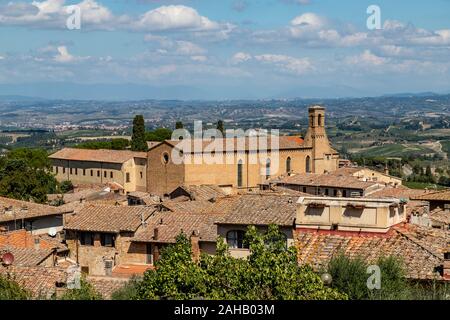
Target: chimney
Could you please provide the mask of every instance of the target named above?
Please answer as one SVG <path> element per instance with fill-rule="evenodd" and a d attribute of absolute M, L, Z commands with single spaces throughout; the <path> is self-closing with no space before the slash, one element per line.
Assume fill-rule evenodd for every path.
<path fill-rule="evenodd" d="M 200 259 L 200 252 L 199 239 L 200 239 L 198 230 L 194 230 L 192 233 L 192 235 L 190 237 L 192 254 L 192 258 L 194 262 L 198 262 Z"/>
<path fill-rule="evenodd" d="M 449 244 L 445 253 L 444 254 L 443 274 L 443 278 L 446 280 L 450 280 L 450 244 Z"/>
<path fill-rule="evenodd" d="M 36 249 L 40 249 L 40 240 L 39 238 L 35 238 L 34 241 L 34 248 Z"/>
<path fill-rule="evenodd" d="M 156 228 L 158 227 L 154 228 L 154 233 L 153 238 L 154 240 L 158 240 L 159 232 L 158 228 Z"/>

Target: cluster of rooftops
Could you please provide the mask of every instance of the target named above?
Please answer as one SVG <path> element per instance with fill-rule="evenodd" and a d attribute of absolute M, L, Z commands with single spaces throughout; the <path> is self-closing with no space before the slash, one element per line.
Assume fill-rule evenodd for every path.
<path fill-rule="evenodd" d="M 0 273 L 13 272 L 20 281 L 36 294 L 52 295 L 67 278 L 66 267 L 77 264 L 66 234 L 111 234 L 116 241 L 120 235 L 127 234 L 127 243 L 164 245 L 172 243 L 181 232 L 187 235 L 196 235 L 200 243 L 215 245 L 218 236 L 228 237 L 219 230 L 234 230 L 237 225 L 243 228 L 252 225 L 262 228 L 272 224 L 289 231 L 288 239 L 298 250 L 298 263 L 311 265 L 317 270 L 321 270 L 338 251 L 353 257 L 359 256 L 368 261 L 374 261 L 382 255 L 393 255 L 401 257 L 405 263 L 408 277 L 420 280 L 448 280 L 450 274 L 445 273 L 445 256 L 450 250 L 449 210 L 450 192 L 419 192 L 400 186 L 371 189 L 365 197 L 351 198 L 334 197 L 321 194 L 313 195 L 289 188 L 290 184 L 300 183 L 317 187 L 338 187 L 355 182 L 354 187 L 365 188 L 378 183 L 371 181 L 356 181 L 341 173 L 344 182 L 340 182 L 339 174 L 329 175 L 328 181 L 310 175 L 287 177 L 281 181 L 269 183 L 266 189 L 242 192 L 237 194 L 228 194 L 220 188 L 212 185 L 192 186 L 180 186 L 164 199 L 152 196 L 144 192 L 136 192 L 124 195 L 97 187 L 78 191 L 64 195 L 65 204 L 61 206 L 44 205 L 0 197 L 0 253 L 9 252 L 14 255 L 14 262 L 8 266 L 0 266 Z M 300 206 L 305 205 L 313 210 L 334 206 L 339 201 L 352 210 L 364 210 L 366 206 L 379 206 L 389 208 L 406 206 L 405 217 L 382 232 L 366 232 L 363 225 L 357 232 L 326 227 L 304 228 L 297 219 Z M 124 275 L 143 272 L 152 266 L 132 263 L 126 266 L 118 264 L 111 275 L 98 277 L 94 275 L 88 278 L 105 297 L 109 297 L 113 288 L 124 284 Z M 443 227 L 437 228 L 411 223 L 410 218 L 425 201 L 433 208 L 426 213 L 431 217 L 436 213 Z M 113 243 L 111 249 L 121 254 L 117 245 Z M 435 201 L 444 203 L 434 208 Z"/>

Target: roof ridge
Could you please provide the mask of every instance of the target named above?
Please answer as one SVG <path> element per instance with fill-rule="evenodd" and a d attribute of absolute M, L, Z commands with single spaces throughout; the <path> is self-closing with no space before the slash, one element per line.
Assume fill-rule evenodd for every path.
<path fill-rule="evenodd" d="M 443 257 L 441 257 L 436 254 L 420 243 L 421 242 L 414 237 L 409 235 L 398 227 L 394 227 L 392 228 L 402 236 L 406 238 L 418 246 L 422 249 L 441 261 L 443 260 Z"/>

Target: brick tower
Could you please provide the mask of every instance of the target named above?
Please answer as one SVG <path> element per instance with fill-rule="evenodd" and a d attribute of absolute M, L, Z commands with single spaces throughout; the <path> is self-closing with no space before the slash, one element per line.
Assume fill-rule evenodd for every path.
<path fill-rule="evenodd" d="M 325 108 L 321 106 L 311 106 L 308 111 L 309 126 L 305 138 L 305 145 L 312 147 L 311 165 L 310 170 L 313 173 L 323 173 L 336 170 L 338 166 L 339 155 L 337 151 L 332 148 L 326 134 L 325 125 Z"/>

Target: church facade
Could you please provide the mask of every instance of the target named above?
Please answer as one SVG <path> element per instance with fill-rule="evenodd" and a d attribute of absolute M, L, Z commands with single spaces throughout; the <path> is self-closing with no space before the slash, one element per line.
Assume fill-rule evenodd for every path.
<path fill-rule="evenodd" d="M 147 153 L 147 192 L 159 195 L 168 194 L 180 185 L 217 185 L 231 193 L 237 190 L 256 188 L 268 179 L 283 175 L 303 173 L 322 173 L 334 171 L 338 168 L 339 154 L 331 146 L 327 137 L 325 127 L 325 108 L 320 106 L 313 106 L 308 109 L 309 123 L 307 133 L 304 139 L 292 136 L 280 136 L 277 143 L 269 142 L 265 148 L 252 147 L 248 137 L 244 138 L 245 142 L 239 147 L 235 141 L 229 141 L 234 138 L 223 139 L 218 143 L 223 143 L 224 148 L 220 148 L 221 161 L 204 161 L 205 157 L 211 157 L 211 149 L 206 148 L 199 150 L 194 149 L 187 151 L 180 147 L 181 143 L 197 143 L 193 141 L 165 141 L 153 146 Z M 175 160 L 173 155 L 178 155 L 184 161 Z M 234 146 L 231 151 L 224 146 Z M 217 157 L 217 150 L 213 150 L 212 153 Z"/>

